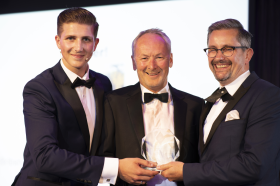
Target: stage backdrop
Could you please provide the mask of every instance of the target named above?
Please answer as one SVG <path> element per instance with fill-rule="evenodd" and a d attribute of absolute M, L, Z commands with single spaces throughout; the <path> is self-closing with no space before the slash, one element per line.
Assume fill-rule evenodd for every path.
<path fill-rule="evenodd" d="M 208 67 L 208 61 L 203 49 L 207 47 L 207 28 L 211 23 L 228 18 L 236 18 L 248 29 L 248 0 L 242 0 L 198 0 L 186 0 L 184 1 L 163 1 L 92 7 L 84 7 L 95 15 L 100 26 L 98 34 L 100 41 L 96 51 L 89 62 L 91 69 L 104 74 L 110 78 L 115 88 L 134 84 L 138 82 L 137 72 L 133 71 L 131 57 L 131 43 L 140 31 L 151 28 L 161 28 L 170 38 L 174 60 L 174 64 L 170 71 L 168 81 L 176 88 L 204 98 L 211 94 L 219 86 Z M 0 95 L 1 99 L 0 116 L 1 120 L 0 141 L 1 152 L 0 157 L 0 175 L 1 185 L 10 185 L 22 166 L 23 160 L 23 152 L 26 142 L 22 101 L 22 91 L 26 83 L 44 70 L 55 65 L 61 57 L 59 50 L 55 44 L 56 26 L 56 19 L 61 10 L 0 15 L 1 55 L 1 88 Z"/>

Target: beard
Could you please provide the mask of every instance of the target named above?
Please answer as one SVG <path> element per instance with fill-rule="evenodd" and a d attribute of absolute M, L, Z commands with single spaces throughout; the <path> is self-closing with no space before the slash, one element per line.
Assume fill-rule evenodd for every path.
<path fill-rule="evenodd" d="M 219 65 L 227 64 L 232 65 L 232 62 L 229 60 L 224 60 L 214 61 L 214 59 L 211 63 L 211 64 L 213 68 L 214 73 L 213 73 L 215 77 L 216 80 L 220 82 L 225 81 L 229 79 L 231 77 L 232 73 L 233 72 L 229 71 L 222 77 L 218 77 L 216 74 L 215 68 L 214 66 L 218 64 Z"/>

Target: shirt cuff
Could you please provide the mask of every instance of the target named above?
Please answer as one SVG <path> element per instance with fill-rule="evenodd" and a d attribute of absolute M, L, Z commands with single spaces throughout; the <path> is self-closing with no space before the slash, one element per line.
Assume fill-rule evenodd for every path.
<path fill-rule="evenodd" d="M 99 183 L 106 183 L 115 185 L 118 173 L 119 159 L 117 158 L 111 158 L 105 157 L 103 170 L 100 178 Z"/>

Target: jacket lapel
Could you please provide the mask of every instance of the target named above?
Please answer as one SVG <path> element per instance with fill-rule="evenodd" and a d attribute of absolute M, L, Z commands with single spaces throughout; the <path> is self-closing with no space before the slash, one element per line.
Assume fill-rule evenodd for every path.
<path fill-rule="evenodd" d="M 201 114 L 199 125 L 199 151 L 201 152 L 203 148 L 204 146 L 203 134 L 203 130 L 204 122 L 213 105 L 213 103 L 209 102 L 207 102 L 204 107 Z M 201 154 L 203 153 L 199 153 Z"/>
<path fill-rule="evenodd" d="M 127 100 L 127 105 L 129 113 L 129 116 L 137 138 L 140 146 L 141 147 L 142 138 L 145 136 L 144 127 L 143 117 L 142 106 L 142 97 L 141 92 L 140 83 L 138 83 L 134 85 L 134 91 L 133 89 L 130 96 Z"/>
<path fill-rule="evenodd" d="M 87 149 L 89 149 L 89 140 L 90 138 L 89 133 L 86 116 L 83 107 L 76 91 L 76 90 L 71 88 L 71 82 L 63 70 L 59 62 L 54 68 L 53 66 L 53 73 L 55 78 L 54 82 L 56 86 L 62 95 L 68 103 L 72 108 L 74 112 L 80 127 L 82 134 L 84 138 Z"/>
<path fill-rule="evenodd" d="M 97 78 L 94 84 L 93 90 L 95 101 L 96 114 L 96 118 L 94 132 L 92 140 L 91 155 L 95 155 L 98 147 L 101 133 L 102 126 L 103 120 L 103 108 L 104 90 L 101 81 Z M 90 78 L 93 77 L 94 77 L 94 72 L 91 72 L 90 74 Z"/>
<path fill-rule="evenodd" d="M 183 161 L 187 153 L 184 149 L 184 145 L 183 147 L 182 144 L 184 137 L 185 126 L 186 120 L 187 104 L 183 101 L 181 100 L 185 97 L 182 95 L 175 89 L 169 84 L 170 90 L 172 96 L 174 108 L 174 134 L 178 139 L 180 141 L 179 148 L 180 152 L 179 161 Z M 177 149 L 176 150 L 177 152 Z"/>
<path fill-rule="evenodd" d="M 202 156 L 203 152 L 209 143 L 214 134 L 216 130 L 220 124 L 225 118 L 227 113 L 233 109 L 233 108 L 243 96 L 249 89 L 252 83 L 258 79 L 259 78 L 253 71 L 249 77 L 248 75 L 248 77 L 238 89 L 234 95 L 233 96 L 233 100 L 230 100 L 223 110 L 221 112 L 214 122 L 211 129 L 205 144 L 202 144 L 201 145 L 201 154 Z M 203 139 L 202 142 L 203 143 Z"/>

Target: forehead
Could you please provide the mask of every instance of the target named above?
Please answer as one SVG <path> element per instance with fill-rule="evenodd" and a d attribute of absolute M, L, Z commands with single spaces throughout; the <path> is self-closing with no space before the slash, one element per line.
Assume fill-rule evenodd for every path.
<path fill-rule="evenodd" d="M 222 30 L 214 30 L 209 36 L 209 40 L 208 45 L 209 47 L 214 46 L 218 47 L 229 46 L 239 46 L 240 44 L 237 39 L 238 31 L 237 29 L 226 29 Z"/>
<path fill-rule="evenodd" d="M 88 36 L 93 37 L 94 33 L 94 26 L 92 25 L 83 24 L 72 22 L 68 23 L 63 23 L 62 28 L 61 36 L 62 35 L 69 35 L 84 36 Z"/>
<path fill-rule="evenodd" d="M 142 35 L 137 41 L 136 44 L 135 48 L 137 52 L 137 50 L 148 51 L 161 51 L 165 52 L 166 49 L 167 51 L 167 44 L 163 38 L 157 34 L 149 33 Z"/>

